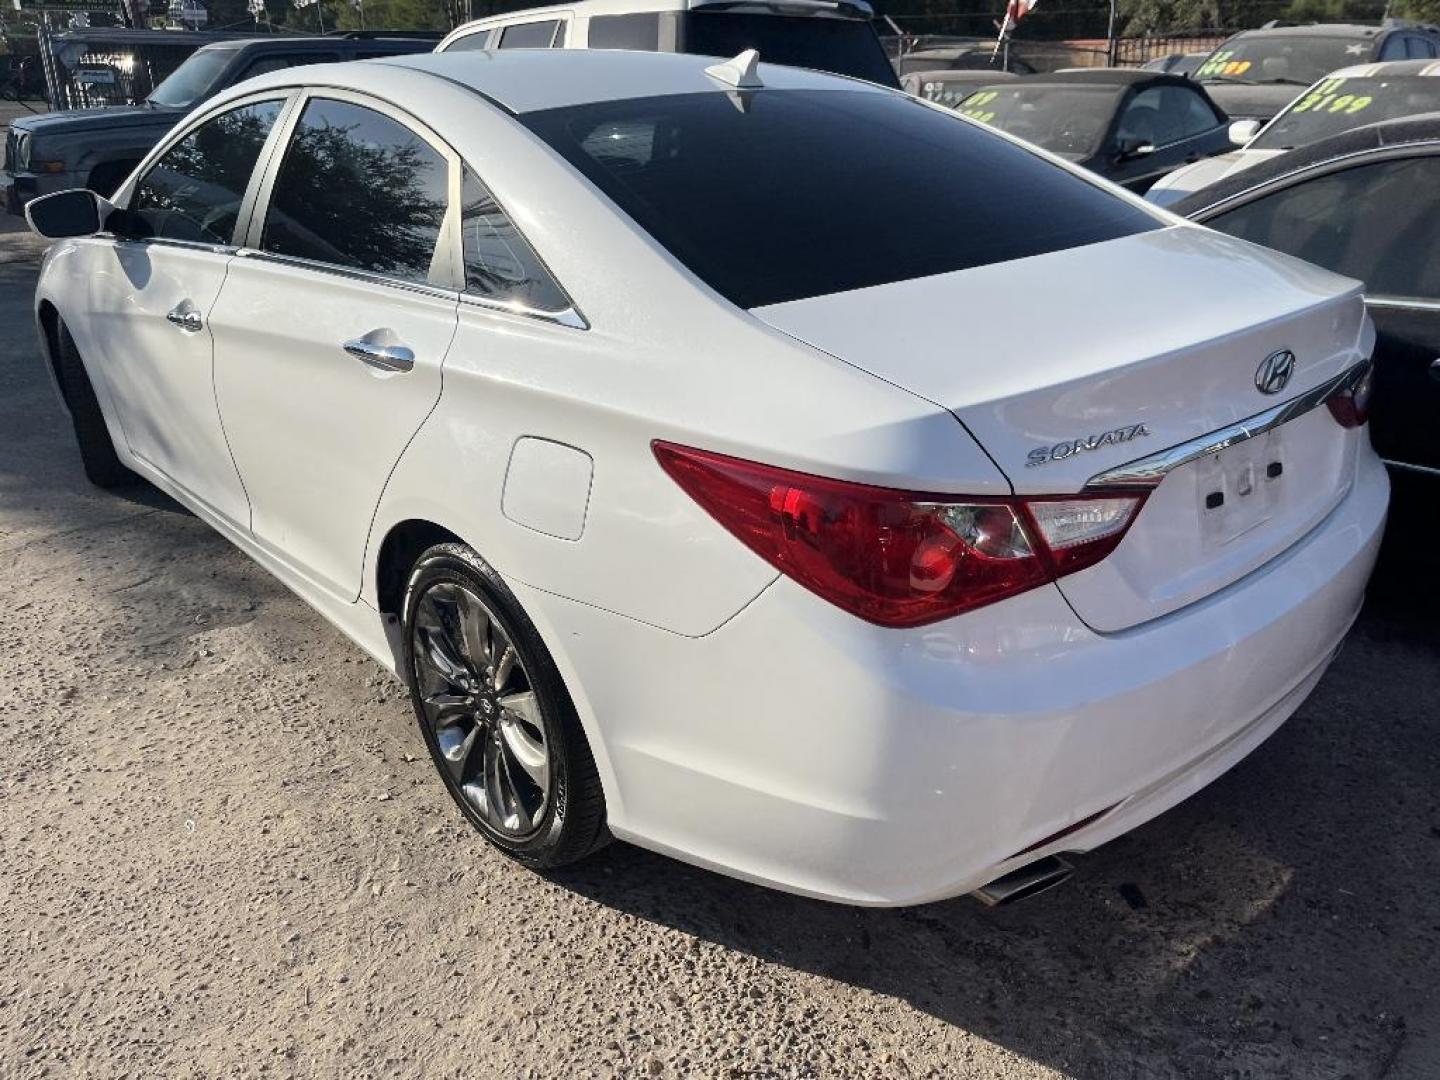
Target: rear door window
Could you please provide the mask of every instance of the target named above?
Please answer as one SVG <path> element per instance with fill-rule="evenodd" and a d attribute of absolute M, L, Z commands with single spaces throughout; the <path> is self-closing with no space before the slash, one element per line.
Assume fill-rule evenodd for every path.
<path fill-rule="evenodd" d="M 787 91 L 755 91 L 742 109 L 723 91 L 601 102 L 524 114 L 517 118 L 562 155 L 698 277 L 739 306 L 749 308 L 942 273 L 1090 244 L 1160 227 L 1160 218 L 991 132 L 911 98 L 862 89 Z"/>
<path fill-rule="evenodd" d="M 550 48 L 554 42 L 560 23 L 557 19 L 539 22 L 516 23 L 505 27 L 500 31 L 499 49 L 524 48 Z"/>
<path fill-rule="evenodd" d="M 216 244 L 231 244 L 240 206 L 261 151 L 284 104 L 283 99 L 253 103 L 212 117 L 168 149 L 137 183 L 128 208 L 136 222 L 133 232 L 158 238 Z"/>
<path fill-rule="evenodd" d="M 428 281 L 448 203 L 449 164 L 445 156 L 406 125 L 373 109 L 343 101 L 315 97 L 305 107 L 277 175 L 265 219 L 261 250 L 415 282 Z"/>

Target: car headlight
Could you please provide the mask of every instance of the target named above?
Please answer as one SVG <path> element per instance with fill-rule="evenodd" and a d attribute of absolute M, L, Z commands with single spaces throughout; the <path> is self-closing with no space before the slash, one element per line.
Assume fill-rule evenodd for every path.
<path fill-rule="evenodd" d="M 22 132 L 19 136 L 16 148 L 16 155 L 15 170 L 19 172 L 28 170 L 31 157 L 33 137 L 29 134 Z"/>

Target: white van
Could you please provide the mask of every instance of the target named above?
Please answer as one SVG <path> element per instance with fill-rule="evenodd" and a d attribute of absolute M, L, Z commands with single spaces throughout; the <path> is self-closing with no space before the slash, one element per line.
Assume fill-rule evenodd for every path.
<path fill-rule="evenodd" d="M 436 48 L 435 52 L 527 48 L 615 49 L 687 53 L 729 57 L 753 47 L 764 61 L 846 75 L 897 88 L 898 80 L 872 25 L 873 9 L 865 0 L 609 0 L 584 0 L 578 3 L 521 10 L 469 22 L 453 30 Z"/>

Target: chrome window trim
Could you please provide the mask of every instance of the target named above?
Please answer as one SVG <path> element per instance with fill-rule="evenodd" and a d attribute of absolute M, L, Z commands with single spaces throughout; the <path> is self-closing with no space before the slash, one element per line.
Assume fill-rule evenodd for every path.
<path fill-rule="evenodd" d="M 1434 300 L 1386 295 L 1380 296 L 1365 296 L 1365 306 L 1389 310 L 1400 310 L 1434 312 L 1440 312 L 1440 300 Z"/>
<path fill-rule="evenodd" d="M 517 315 L 549 322 L 574 329 L 589 330 L 590 324 L 574 305 L 555 311 L 546 311 L 515 302 L 500 301 L 467 292 L 461 290 L 459 297 L 462 303 L 490 311 Z"/>
<path fill-rule="evenodd" d="M 252 261 L 290 266 L 299 269 L 312 270 L 360 282 L 388 287 L 440 299 L 454 300 L 460 295 L 452 287 L 430 283 L 396 278 L 356 268 L 242 246 L 234 251 L 236 257 Z"/>
<path fill-rule="evenodd" d="M 1213 432 L 1107 470 L 1091 477 L 1083 487 L 1088 490 L 1155 486 L 1170 472 L 1184 465 L 1262 435 L 1316 408 L 1337 392 L 1358 382 L 1371 364 L 1366 360 L 1294 398 L 1255 415 Z"/>

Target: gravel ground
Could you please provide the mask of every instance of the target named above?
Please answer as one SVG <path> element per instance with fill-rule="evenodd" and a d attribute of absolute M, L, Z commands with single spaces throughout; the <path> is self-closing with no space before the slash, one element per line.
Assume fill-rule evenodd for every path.
<path fill-rule="evenodd" d="M 152 490 L 118 497 L 85 486 L 68 429 L 41 372 L 27 317 L 34 264 L 0 261 L 0 656 L 0 1076 L 623 1076 L 1432 1078 L 1440 1074 L 1439 756 L 1440 636 L 1401 551 L 1332 671 L 1290 724 L 1220 782 L 1150 825 L 1081 860 L 1072 884 L 1011 909 L 988 911 L 966 899 L 902 911 L 859 911 L 767 892 L 622 845 L 549 880 L 514 867 L 469 832 L 434 778 L 400 688 L 324 622 L 201 523 Z"/>

